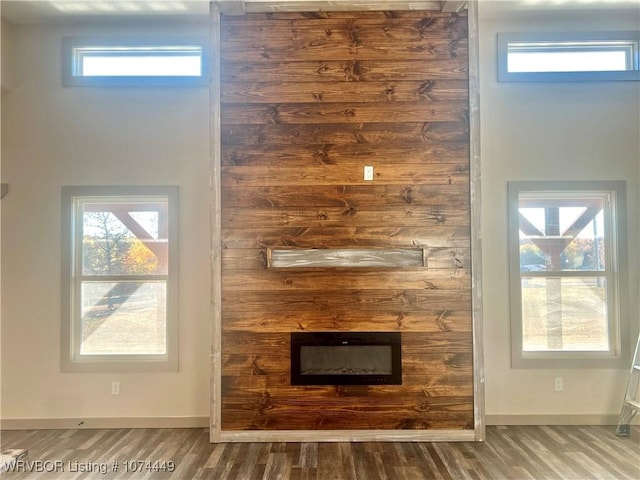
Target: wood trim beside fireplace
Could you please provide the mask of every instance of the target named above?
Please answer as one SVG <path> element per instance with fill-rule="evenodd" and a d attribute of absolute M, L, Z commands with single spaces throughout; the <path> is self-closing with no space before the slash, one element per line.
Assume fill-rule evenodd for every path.
<path fill-rule="evenodd" d="M 469 56 L 469 106 L 470 154 L 471 248 L 472 261 L 471 265 L 472 281 L 473 358 L 474 372 L 474 420 L 475 440 L 480 441 L 485 441 L 485 390 L 483 324 L 482 295 L 482 268 L 481 189 L 482 182 L 481 171 L 480 120 L 480 89 L 478 21 L 478 1 L 467 2 L 469 23 L 468 32 Z"/>
<path fill-rule="evenodd" d="M 221 424 L 221 387 L 222 353 L 221 335 L 222 325 L 222 278 L 221 189 L 221 145 L 219 132 L 221 127 L 220 78 L 220 10 L 217 2 L 210 2 L 210 34 L 211 48 L 209 102 L 210 106 L 210 137 L 211 141 L 210 156 L 210 207 L 209 211 L 211 226 L 211 251 L 210 260 L 211 276 L 210 311 L 212 328 L 211 332 L 210 411 L 210 442 L 220 442 Z"/>

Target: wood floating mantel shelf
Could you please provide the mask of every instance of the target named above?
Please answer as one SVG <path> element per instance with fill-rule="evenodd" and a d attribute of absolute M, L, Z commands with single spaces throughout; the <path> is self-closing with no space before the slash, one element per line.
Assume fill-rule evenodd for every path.
<path fill-rule="evenodd" d="M 413 267 L 423 267 L 427 266 L 425 249 L 419 248 L 414 249 L 400 248 L 389 249 L 377 248 L 362 249 L 350 248 L 306 249 L 293 249 L 289 248 L 277 249 L 267 248 L 267 268 L 297 268 L 320 267 L 346 267 L 365 268 L 369 267 L 388 268 Z"/>

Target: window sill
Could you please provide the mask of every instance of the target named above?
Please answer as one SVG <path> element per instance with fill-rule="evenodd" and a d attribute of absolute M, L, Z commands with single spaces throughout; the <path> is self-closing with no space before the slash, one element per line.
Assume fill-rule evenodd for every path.
<path fill-rule="evenodd" d="M 570 369 L 628 369 L 629 364 L 628 360 L 619 355 L 614 356 L 608 355 L 600 355 L 596 356 L 592 355 L 579 354 L 568 351 L 566 355 L 556 353 L 539 355 L 515 356 L 512 357 L 511 367 L 514 369 L 559 369 L 563 368 Z"/>
<path fill-rule="evenodd" d="M 136 360 L 130 359 L 118 361 L 91 360 L 71 361 L 67 359 L 63 359 L 61 363 L 61 373 L 109 373 L 113 372 L 134 373 L 163 372 L 175 372 L 179 371 L 178 358 L 174 359 L 150 360 Z"/>

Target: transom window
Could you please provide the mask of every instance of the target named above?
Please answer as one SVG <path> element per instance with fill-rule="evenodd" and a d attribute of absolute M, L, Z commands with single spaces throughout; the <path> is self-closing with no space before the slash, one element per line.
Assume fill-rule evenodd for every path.
<path fill-rule="evenodd" d="M 166 42 L 154 40 L 122 40 L 111 38 L 65 38 L 63 42 L 63 83 L 68 86 L 153 85 L 206 85 L 207 81 L 208 59 L 206 54 L 205 41 L 198 39 L 193 40 L 183 39 Z"/>
<path fill-rule="evenodd" d="M 513 182 L 509 184 L 510 194 L 511 289 L 513 337 L 513 357 L 515 366 L 540 366 L 539 360 L 620 359 L 622 350 L 621 327 L 621 260 L 626 257 L 624 249 L 624 184 L 616 182 L 553 183 Z"/>
<path fill-rule="evenodd" d="M 498 34 L 499 81 L 575 81 L 598 80 L 640 80 L 638 59 L 640 32 L 601 32 L 599 33 L 546 33 Z"/>
<path fill-rule="evenodd" d="M 202 76 L 202 46 L 165 46 L 151 47 L 147 46 L 111 47 L 73 47 L 73 75 L 79 76 Z"/>
<path fill-rule="evenodd" d="M 141 363 L 169 368 L 172 363 L 176 365 L 177 329 L 177 230 L 176 213 L 177 190 L 169 187 L 155 188 L 64 187 L 63 193 L 65 216 L 65 254 L 63 304 L 65 308 L 63 316 L 65 348 L 63 362 L 70 370 L 130 364 Z"/>

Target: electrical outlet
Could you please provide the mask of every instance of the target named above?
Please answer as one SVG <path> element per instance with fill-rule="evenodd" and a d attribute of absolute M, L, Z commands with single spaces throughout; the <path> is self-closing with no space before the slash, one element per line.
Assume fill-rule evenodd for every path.
<path fill-rule="evenodd" d="M 112 381 L 111 388 L 111 394 L 114 395 L 119 395 L 120 393 L 120 382 L 118 381 Z"/>
<path fill-rule="evenodd" d="M 372 181 L 374 177 L 374 167 L 372 166 L 364 166 L 364 180 L 367 181 Z"/>
<path fill-rule="evenodd" d="M 563 377 L 555 377 L 554 383 L 554 387 L 556 392 L 560 392 L 563 391 Z"/>

